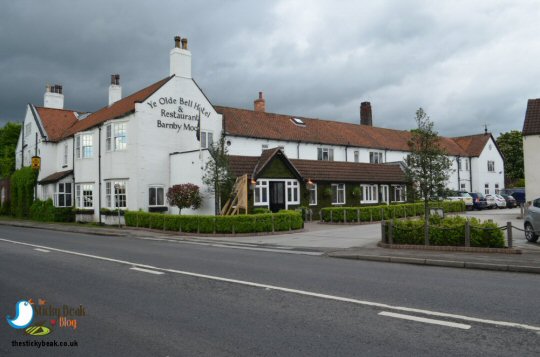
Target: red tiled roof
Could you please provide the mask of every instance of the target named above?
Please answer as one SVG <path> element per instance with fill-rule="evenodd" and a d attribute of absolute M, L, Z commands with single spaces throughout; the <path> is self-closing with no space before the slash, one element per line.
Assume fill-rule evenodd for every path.
<path fill-rule="evenodd" d="M 118 101 L 109 106 L 103 108 L 90 115 L 86 118 L 77 122 L 71 127 L 70 127 L 65 136 L 70 136 L 78 132 L 86 130 L 102 123 L 108 120 L 120 117 L 133 112 L 135 108 L 135 103 L 141 102 L 145 100 L 154 93 L 172 78 L 174 76 L 169 76 Z"/>
<path fill-rule="evenodd" d="M 377 164 L 330 161 L 308 160 L 288 159 L 283 155 L 299 173 L 304 180 L 311 179 L 317 181 L 350 182 L 358 182 L 399 183 L 403 183 L 407 181 L 404 173 L 399 164 Z M 251 177 L 259 165 L 263 160 L 264 153 L 259 157 L 229 155 L 229 165 L 232 172 L 235 176 L 239 176 L 247 174 Z M 264 152 L 274 152 L 274 150 L 267 150 Z"/>
<path fill-rule="evenodd" d="M 538 99 L 529 99 L 528 102 L 525 117 L 523 129 L 522 134 L 525 135 L 535 135 L 540 134 L 540 98 Z"/>
<path fill-rule="evenodd" d="M 408 131 L 383 128 L 326 120 L 299 117 L 306 125 L 302 126 L 294 124 L 292 120 L 293 116 L 218 106 L 214 106 L 217 112 L 223 114 L 224 128 L 227 134 L 245 137 L 251 137 L 268 139 L 305 142 L 338 145 L 346 145 L 378 149 L 386 149 L 402 151 L 409 151 L 408 142 L 412 134 Z M 441 137 L 441 145 L 449 154 L 465 156 L 467 153 L 456 143 L 451 138 Z"/>
<path fill-rule="evenodd" d="M 71 110 L 55 109 L 51 108 L 39 107 L 35 107 L 40 118 L 47 135 L 49 141 L 53 141 L 54 142 L 60 140 L 63 136 L 67 129 L 73 125 L 77 122 L 77 114 L 81 114 Z"/>
<path fill-rule="evenodd" d="M 486 133 L 484 134 L 480 134 L 467 136 L 457 137 L 453 138 L 453 141 L 457 143 L 469 156 L 475 157 L 480 156 L 486 144 L 489 140 L 492 134 Z"/>

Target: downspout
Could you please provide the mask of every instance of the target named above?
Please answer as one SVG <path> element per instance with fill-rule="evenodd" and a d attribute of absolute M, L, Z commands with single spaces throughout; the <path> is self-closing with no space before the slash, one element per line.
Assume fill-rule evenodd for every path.
<path fill-rule="evenodd" d="M 22 134 L 21 149 L 21 168 L 25 167 L 24 166 L 24 152 L 25 140 L 24 142 L 25 134 L 25 122 L 23 121 L 21 133 Z"/>
<path fill-rule="evenodd" d="M 384 161 L 386 164 L 387 160 L 387 150 L 389 149 L 385 148 L 384 151 Z"/>
<path fill-rule="evenodd" d="M 348 150 L 350 143 L 349 141 L 347 145 L 345 145 L 345 162 L 348 162 Z"/>
<path fill-rule="evenodd" d="M 470 191 L 473 192 L 474 192 L 473 189 L 472 172 L 472 164 L 470 156 L 468 159 L 469 159 L 469 167 L 470 183 Z"/>
<path fill-rule="evenodd" d="M 299 151 L 300 141 L 298 141 L 297 144 L 297 159 L 300 159 L 300 155 L 299 157 L 300 152 Z"/>
<path fill-rule="evenodd" d="M 102 190 L 101 169 L 101 134 L 102 126 L 99 126 L 98 131 L 98 210 L 99 224 L 101 225 L 101 201 L 102 195 L 101 197 Z"/>
<path fill-rule="evenodd" d="M 76 196 L 75 195 L 76 190 L 75 187 L 75 136 L 74 134 L 72 141 L 73 139 L 72 152 L 72 160 L 73 178 L 72 197 Z M 75 202 L 75 198 L 73 202 Z"/>
<path fill-rule="evenodd" d="M 35 152 L 34 156 L 37 156 L 38 154 L 38 134 L 36 131 L 35 136 Z M 34 200 L 36 200 L 38 199 L 37 194 L 37 187 L 38 183 L 37 180 L 36 180 L 34 188 Z M 39 173 L 38 174 L 39 176 Z"/>
<path fill-rule="evenodd" d="M 460 183 L 460 157 L 459 154 L 456 158 L 457 162 L 457 175 L 458 177 L 457 188 L 458 186 L 457 191 L 460 191 L 461 188 Z"/>

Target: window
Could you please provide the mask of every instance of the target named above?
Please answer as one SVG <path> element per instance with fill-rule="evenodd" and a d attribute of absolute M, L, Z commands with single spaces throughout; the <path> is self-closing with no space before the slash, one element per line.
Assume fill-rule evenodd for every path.
<path fill-rule="evenodd" d="M 305 127 L 305 123 L 302 119 L 293 117 L 292 119 L 291 117 L 291 120 L 295 125 Z"/>
<path fill-rule="evenodd" d="M 27 123 L 25 126 L 25 137 L 29 135 L 30 135 L 32 126 L 31 123 Z"/>
<path fill-rule="evenodd" d="M 201 131 L 201 148 L 205 149 L 212 145 L 213 143 L 213 133 L 204 131 Z"/>
<path fill-rule="evenodd" d="M 334 159 L 334 150 L 331 148 L 318 148 L 318 160 L 327 161 L 333 161 Z"/>
<path fill-rule="evenodd" d="M 365 185 L 361 185 L 362 189 L 362 196 L 361 203 L 377 203 L 378 201 L 378 186 L 376 185 L 367 185 L 363 184 Z"/>
<path fill-rule="evenodd" d="M 345 184 L 333 184 L 331 185 L 332 193 L 332 204 L 345 204 Z"/>
<path fill-rule="evenodd" d="M 125 150 L 127 146 L 127 122 L 122 122 L 120 123 L 108 124 L 106 127 L 106 151 L 116 151 Z"/>
<path fill-rule="evenodd" d="M 66 143 L 64 143 L 63 160 L 63 166 L 67 166 L 68 162 L 68 144 Z"/>
<path fill-rule="evenodd" d="M 486 183 L 485 186 L 485 194 L 489 194 L 490 192 L 489 187 L 489 183 Z"/>
<path fill-rule="evenodd" d="M 257 180 L 256 185 L 254 189 L 254 205 L 268 205 L 268 181 L 266 180 Z"/>
<path fill-rule="evenodd" d="M 161 186 L 151 186 L 149 189 L 149 206 L 164 206 L 164 188 Z"/>
<path fill-rule="evenodd" d="M 462 168 L 462 160 L 460 157 L 457 162 L 458 162 L 458 170 L 460 170 L 461 172 Z"/>
<path fill-rule="evenodd" d="M 309 205 L 317 205 L 317 184 L 312 184 L 310 188 L 309 189 Z"/>
<path fill-rule="evenodd" d="M 466 189 L 466 184 L 465 183 L 461 183 L 460 185 L 460 189 L 463 191 L 467 190 Z"/>
<path fill-rule="evenodd" d="M 395 185 L 394 188 L 394 197 L 393 201 L 398 202 L 404 202 L 405 200 L 405 190 L 404 186 L 400 185 Z"/>
<path fill-rule="evenodd" d="M 106 194 L 106 201 L 107 207 L 112 208 L 126 208 L 127 204 L 126 181 L 107 181 L 105 190 Z"/>
<path fill-rule="evenodd" d="M 465 159 L 465 171 L 469 171 L 469 159 Z"/>
<path fill-rule="evenodd" d="M 383 163 L 383 153 L 381 152 L 370 152 L 370 163 Z"/>
<path fill-rule="evenodd" d="M 295 181 L 286 181 L 287 193 L 287 203 L 290 204 L 295 204 L 299 203 L 299 185 L 298 181 L 294 180 Z"/>
<path fill-rule="evenodd" d="M 488 172 L 495 172 L 495 162 L 493 161 L 489 161 L 487 162 Z"/>
<path fill-rule="evenodd" d="M 93 184 L 78 184 L 74 187 L 76 188 L 75 197 L 76 208 L 93 208 Z"/>
<path fill-rule="evenodd" d="M 93 135 L 91 134 L 81 134 L 76 137 L 76 154 L 77 158 L 91 158 L 93 155 Z"/>
<path fill-rule="evenodd" d="M 72 184 L 68 182 L 64 183 L 58 183 L 56 187 L 55 200 L 55 206 L 60 207 L 71 207 L 72 205 Z"/>
<path fill-rule="evenodd" d="M 357 150 L 355 151 L 354 152 L 354 162 L 359 162 L 359 151 Z"/>
<path fill-rule="evenodd" d="M 500 194 L 499 184 L 497 182 L 495 185 L 495 194 Z"/>
<path fill-rule="evenodd" d="M 268 144 L 262 144 L 261 148 L 262 150 L 263 151 L 268 149 Z"/>

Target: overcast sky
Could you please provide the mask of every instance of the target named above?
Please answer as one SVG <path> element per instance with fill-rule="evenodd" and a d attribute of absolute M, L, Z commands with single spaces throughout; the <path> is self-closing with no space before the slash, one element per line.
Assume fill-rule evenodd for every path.
<path fill-rule="evenodd" d="M 175 34 L 188 38 L 193 60 L 193 76 L 213 104 L 251 109 L 259 90 L 265 93 L 267 111 L 272 112 L 359 123 L 359 106 L 362 101 L 372 102 L 374 125 L 388 128 L 413 129 L 416 108 L 424 107 L 441 135 L 456 136 L 483 132 L 484 123 L 496 137 L 501 132 L 522 129 L 527 99 L 540 97 L 540 1 L 407 1 L 403 0 L 387 1 L 252 1 L 248 0 L 228 1 L 100 1 L 30 1 L 2 1 L 0 10 L 0 121 L 22 121 L 27 102 L 43 106 L 44 85 L 58 83 L 64 86 L 65 108 L 92 112 L 107 104 L 110 74 L 120 73 L 124 96 L 169 75 L 169 54 Z"/>

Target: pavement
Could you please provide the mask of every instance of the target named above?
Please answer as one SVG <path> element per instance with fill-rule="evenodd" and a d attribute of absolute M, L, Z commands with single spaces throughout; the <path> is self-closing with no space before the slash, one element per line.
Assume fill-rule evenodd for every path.
<path fill-rule="evenodd" d="M 475 211 L 463 213 L 469 217 L 475 217 L 485 221 L 489 219 L 501 226 L 506 226 L 506 222 L 511 222 L 517 229 L 513 229 L 514 247 L 522 254 L 480 253 L 431 251 L 410 249 L 395 249 L 378 247 L 377 244 L 380 240 L 380 223 L 353 225 L 331 225 L 312 222 L 306 223 L 304 231 L 290 232 L 267 235 L 248 236 L 244 235 L 228 236 L 196 236 L 164 231 L 123 227 L 97 226 L 86 224 L 70 224 L 46 223 L 22 220 L 0 219 L 0 225 L 6 225 L 47 229 L 80 233 L 128 237 L 146 239 L 177 240 L 204 243 L 209 245 L 250 247 L 254 250 L 258 248 L 308 252 L 321 252 L 330 257 L 348 259 L 449 267 L 531 273 L 540 274 L 540 243 L 531 243 L 527 242 L 522 231 L 523 224 L 519 209 L 512 209 Z"/>

